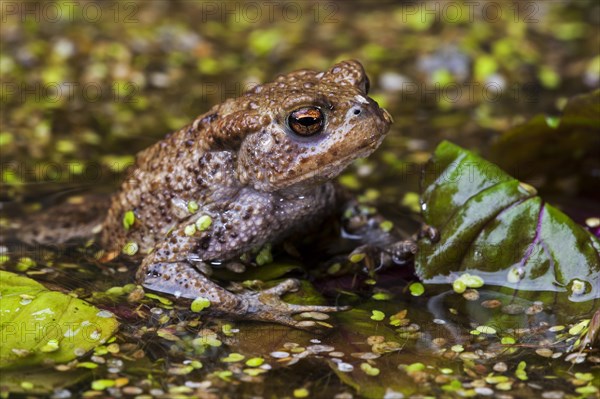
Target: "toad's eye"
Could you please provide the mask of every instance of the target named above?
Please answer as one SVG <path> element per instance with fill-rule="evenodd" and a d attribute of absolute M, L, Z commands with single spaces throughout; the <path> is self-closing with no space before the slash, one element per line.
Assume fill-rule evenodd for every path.
<path fill-rule="evenodd" d="M 324 117 L 322 112 L 318 107 L 310 106 L 297 109 L 290 114 L 288 118 L 288 123 L 293 132 L 301 136 L 312 136 L 322 131 L 324 124 Z"/>

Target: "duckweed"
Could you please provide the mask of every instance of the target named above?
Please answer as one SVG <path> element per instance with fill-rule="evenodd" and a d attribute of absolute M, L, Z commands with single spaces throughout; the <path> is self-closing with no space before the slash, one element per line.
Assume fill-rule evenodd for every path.
<path fill-rule="evenodd" d="M 370 318 L 375 321 L 381 321 L 385 319 L 385 313 L 382 312 L 378 310 L 373 310 Z"/>
<path fill-rule="evenodd" d="M 135 242 L 128 242 L 123 246 L 122 251 L 125 254 L 131 256 L 135 255 L 138 252 L 139 248 L 138 244 Z"/>
<path fill-rule="evenodd" d="M 201 297 L 197 297 L 191 304 L 191 310 L 194 312 L 199 312 L 209 307 L 210 307 L 211 303 L 209 299 Z"/>
<path fill-rule="evenodd" d="M 135 221 L 135 215 L 133 211 L 129 210 L 130 211 L 126 211 L 123 217 L 122 224 L 123 222 L 123 227 L 127 230 L 128 230 L 134 225 Z"/>
<path fill-rule="evenodd" d="M 245 356 L 241 354 L 237 353 L 231 353 L 226 357 L 222 358 L 221 361 L 226 362 L 239 362 L 245 359 Z"/>
<path fill-rule="evenodd" d="M 380 374 L 380 370 L 377 368 L 372 366 L 368 363 L 361 363 L 360 367 L 362 371 L 366 374 L 370 376 L 376 376 Z"/>
<path fill-rule="evenodd" d="M 195 223 L 195 225 L 198 231 L 204 231 L 208 229 L 212 224 L 212 218 L 207 215 L 203 215 L 199 217 Z"/>
<path fill-rule="evenodd" d="M 295 389 L 293 392 L 293 396 L 296 398 L 305 398 L 309 396 L 310 395 L 310 391 L 308 389 L 304 388 L 298 388 L 300 389 Z"/>
<path fill-rule="evenodd" d="M 198 211 L 199 207 L 198 203 L 195 201 L 192 201 L 188 202 L 187 206 L 189 213 L 193 213 L 192 214 Z"/>
<path fill-rule="evenodd" d="M 409 290 L 412 296 L 421 296 L 425 292 L 425 288 L 423 284 L 418 282 L 413 282 L 415 283 L 411 283 L 409 287 Z"/>
<path fill-rule="evenodd" d="M 257 367 L 261 366 L 264 362 L 264 359 L 259 357 L 253 357 L 255 358 L 251 358 L 246 361 L 246 365 L 250 367 Z"/>

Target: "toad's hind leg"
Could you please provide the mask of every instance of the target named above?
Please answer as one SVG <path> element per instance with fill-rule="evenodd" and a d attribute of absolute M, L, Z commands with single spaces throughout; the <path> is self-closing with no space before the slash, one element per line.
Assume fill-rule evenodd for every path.
<path fill-rule="evenodd" d="M 20 241 L 28 245 L 57 246 L 84 242 L 96 236 L 101 229 L 110 204 L 110 197 L 102 194 L 83 194 L 69 196 L 65 201 L 58 203 L 29 215 L 18 223 L 15 231 L 8 231 L 7 237 L 14 235 Z M 2 235 L 7 234 L 3 230 Z"/>
<path fill-rule="evenodd" d="M 152 290 L 185 298 L 194 299 L 202 297 L 210 301 L 209 310 L 218 313 L 241 319 L 273 322 L 307 330 L 318 325 L 314 321 L 304 320 L 296 320 L 292 316 L 305 312 L 333 312 L 347 310 L 347 307 L 342 307 L 292 304 L 282 301 L 280 297 L 286 293 L 298 290 L 299 282 L 293 279 L 288 279 L 273 287 L 263 291 L 246 291 L 239 293 L 233 293 L 225 289 L 209 279 L 186 262 L 176 262 L 172 263 L 165 263 L 143 264 L 138 271 L 137 279 L 144 287 Z"/>
<path fill-rule="evenodd" d="M 208 299 L 215 310 L 225 309 L 234 312 L 244 312 L 244 304 L 233 294 L 210 280 L 204 275 L 185 262 L 163 263 L 155 263 L 146 265 L 146 260 L 138 270 L 136 277 L 137 281 L 144 287 L 154 291 L 173 295 L 179 297 L 191 299 L 195 299 L 201 297 Z"/>

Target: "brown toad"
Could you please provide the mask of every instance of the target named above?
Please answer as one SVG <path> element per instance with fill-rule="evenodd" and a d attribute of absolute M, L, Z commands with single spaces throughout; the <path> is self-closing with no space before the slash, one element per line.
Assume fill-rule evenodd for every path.
<path fill-rule="evenodd" d="M 126 245 L 135 258 L 143 259 L 137 275 L 138 281 L 148 289 L 192 299 L 202 297 L 209 300 L 211 310 L 247 319 L 270 321 L 301 327 L 311 323 L 295 321 L 291 315 L 307 311 L 335 311 L 336 307 L 292 305 L 281 301 L 279 296 L 297 287 L 296 280 L 288 280 L 266 291 L 233 293 L 212 281 L 201 272 L 202 265 L 227 261 L 266 243 L 278 241 L 311 223 L 321 220 L 335 209 L 339 197 L 331 181 L 356 158 L 368 156 L 380 145 L 390 126 L 391 116 L 368 96 L 369 81 L 360 62 L 344 60 L 324 72 L 301 70 L 278 77 L 274 82 L 257 86 L 238 98 L 225 101 L 199 117 L 192 123 L 138 154 L 133 171 L 114 196 L 100 236 L 101 245 L 110 253 L 119 254 Z"/>

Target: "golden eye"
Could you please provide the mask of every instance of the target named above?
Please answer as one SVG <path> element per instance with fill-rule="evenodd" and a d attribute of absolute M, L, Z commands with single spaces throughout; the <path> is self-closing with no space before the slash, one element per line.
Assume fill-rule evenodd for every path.
<path fill-rule="evenodd" d="M 310 106 L 306 107 L 303 107 L 296 110 L 291 113 L 288 118 L 288 123 L 293 132 L 301 136 L 305 136 L 305 137 L 314 135 L 322 131 L 324 124 L 324 117 L 322 111 L 317 107 Z"/>

